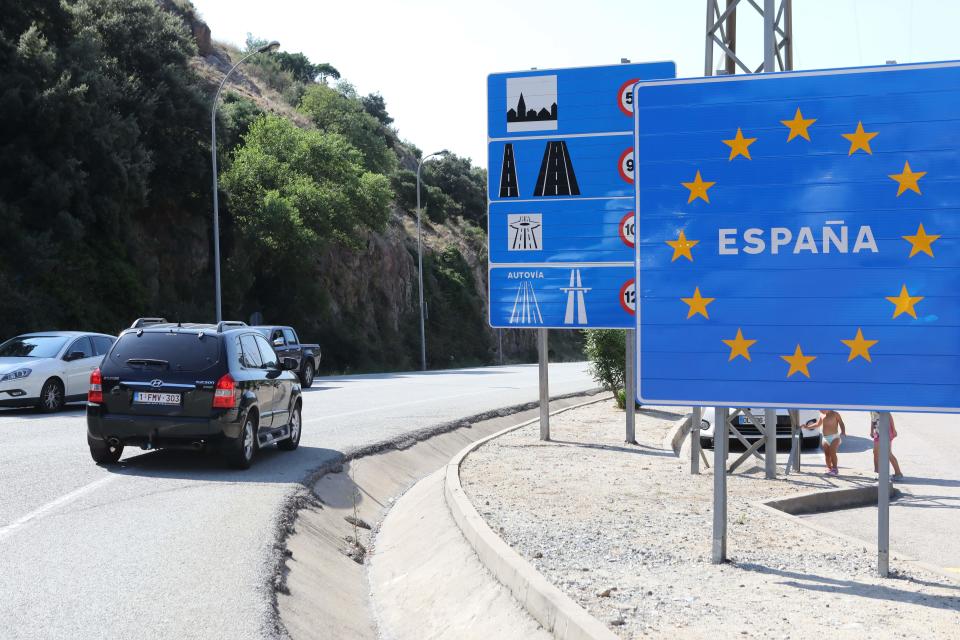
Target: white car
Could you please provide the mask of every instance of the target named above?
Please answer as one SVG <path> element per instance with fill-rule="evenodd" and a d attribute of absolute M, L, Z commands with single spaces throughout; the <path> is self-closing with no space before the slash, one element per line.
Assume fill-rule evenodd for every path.
<path fill-rule="evenodd" d="M 820 447 L 821 434 L 818 429 L 809 429 L 805 427 L 817 421 L 820 415 L 818 410 L 800 410 L 799 411 L 799 422 L 801 426 L 801 447 Z M 701 446 L 705 448 L 714 448 L 715 411 L 714 407 L 705 407 L 703 411 L 700 434 Z M 752 443 L 759 439 L 762 435 L 755 425 L 742 415 L 738 415 L 733 424 L 745 439 Z M 791 433 L 789 415 L 787 409 L 776 409 L 777 416 L 776 435 L 778 441 L 782 440 L 789 441 Z M 750 408 L 751 413 L 763 424 L 765 415 L 764 408 Z M 739 440 L 731 432 L 730 437 L 731 442 Z M 731 414 L 736 409 L 730 409 Z"/>
<path fill-rule="evenodd" d="M 103 334 L 68 331 L 54 331 L 25 334 L 9 339 L 0 345 L 0 407 L 36 406 L 47 413 L 61 409 L 66 402 L 85 400 L 91 372 L 98 367 L 104 356 L 117 338 Z"/>

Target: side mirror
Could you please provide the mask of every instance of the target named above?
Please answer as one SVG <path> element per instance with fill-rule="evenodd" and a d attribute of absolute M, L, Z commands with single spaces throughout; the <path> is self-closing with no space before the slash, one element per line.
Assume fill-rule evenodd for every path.
<path fill-rule="evenodd" d="M 67 354 L 65 358 L 66 361 L 73 361 L 85 358 L 85 353 L 82 351 L 74 351 Z"/>
<path fill-rule="evenodd" d="M 281 368 L 283 370 L 290 371 L 297 370 L 298 366 L 297 360 L 293 358 L 283 358 Z"/>
<path fill-rule="evenodd" d="M 279 337 L 277 337 L 272 341 L 272 345 L 276 347 L 280 347 L 284 346 L 284 342 L 283 338 Z"/>

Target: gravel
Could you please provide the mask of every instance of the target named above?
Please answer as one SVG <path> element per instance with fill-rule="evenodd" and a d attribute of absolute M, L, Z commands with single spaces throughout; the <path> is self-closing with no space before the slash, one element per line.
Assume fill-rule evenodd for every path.
<path fill-rule="evenodd" d="M 536 424 L 492 440 L 467 457 L 461 468 L 461 479 L 468 496 L 491 527 L 548 579 L 622 638 L 658 637 L 667 633 L 696 638 L 747 636 L 753 638 L 956 638 L 960 621 L 960 588 L 943 576 L 894 563 L 897 573 L 886 581 L 876 577 L 876 553 L 867 546 L 817 532 L 789 518 L 764 512 L 756 502 L 813 490 L 863 485 L 869 478 L 848 474 L 832 478 L 819 475 L 821 458 L 811 453 L 809 470 L 776 480 L 765 480 L 762 467 L 748 463 L 728 478 L 728 564 L 711 564 L 712 472 L 691 477 L 687 464 L 661 445 L 681 413 L 675 408 L 646 408 L 637 414 L 637 445 L 623 445 L 624 413 L 605 401 L 551 418 L 552 443 L 539 442 Z"/>

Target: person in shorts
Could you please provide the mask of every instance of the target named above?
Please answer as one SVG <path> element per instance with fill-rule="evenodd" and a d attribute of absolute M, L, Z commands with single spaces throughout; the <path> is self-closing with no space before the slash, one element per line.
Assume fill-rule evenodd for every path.
<path fill-rule="evenodd" d="M 871 411 L 871 436 L 873 440 L 873 449 L 874 469 L 875 473 L 879 473 L 879 412 Z M 897 459 L 892 451 L 893 441 L 897 435 L 892 414 L 890 414 L 890 440 L 889 463 L 891 463 L 894 469 L 893 480 L 902 480 L 903 476 Z"/>
<path fill-rule="evenodd" d="M 821 409 L 819 419 L 808 428 L 822 430 L 822 448 L 824 452 L 826 464 L 826 474 L 831 475 L 838 475 L 838 450 L 842 441 L 842 436 L 846 436 L 845 425 L 839 413 L 833 410 Z"/>

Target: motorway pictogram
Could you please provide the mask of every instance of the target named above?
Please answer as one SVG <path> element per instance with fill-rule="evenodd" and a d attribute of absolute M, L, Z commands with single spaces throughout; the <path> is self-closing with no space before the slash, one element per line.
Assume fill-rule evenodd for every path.
<path fill-rule="evenodd" d="M 549 141 L 544 152 L 543 158 L 533 196 L 578 196 L 580 192 L 574 172 L 566 141 Z"/>

